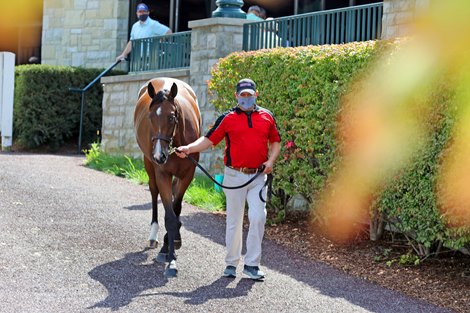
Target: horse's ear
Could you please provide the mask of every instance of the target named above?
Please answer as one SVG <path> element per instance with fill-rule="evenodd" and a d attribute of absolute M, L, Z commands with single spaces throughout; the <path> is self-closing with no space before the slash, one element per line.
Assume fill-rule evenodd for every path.
<path fill-rule="evenodd" d="M 172 98 L 175 98 L 178 92 L 178 89 L 176 83 L 173 83 L 173 84 L 171 88 L 170 94 Z"/>
<path fill-rule="evenodd" d="M 153 99 L 155 96 L 156 95 L 155 90 L 151 82 L 149 82 L 147 87 L 147 91 L 150 97 Z"/>

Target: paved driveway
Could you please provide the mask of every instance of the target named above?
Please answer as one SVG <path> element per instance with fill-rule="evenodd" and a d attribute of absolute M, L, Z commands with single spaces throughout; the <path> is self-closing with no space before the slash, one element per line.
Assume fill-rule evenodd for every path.
<path fill-rule="evenodd" d="M 416 312 L 447 312 L 442 309 L 343 274 L 321 263 L 311 262 L 280 246 L 266 240 L 264 246 L 263 264 L 267 277 L 265 282 L 255 282 L 241 277 L 241 265 L 235 280 L 220 277 L 224 264 L 224 216 L 211 214 L 189 205 L 183 206 L 182 225 L 183 248 L 178 251 L 178 278 L 167 280 L 163 275 L 163 265 L 152 262 L 156 252 L 144 250 L 150 223 L 150 195 L 148 189 L 119 178 L 86 168 L 82 165 L 85 158 L 77 156 L 40 155 L 0 152 L 0 312 L 166 312 Z M 163 226 L 163 213 L 160 222 Z"/>

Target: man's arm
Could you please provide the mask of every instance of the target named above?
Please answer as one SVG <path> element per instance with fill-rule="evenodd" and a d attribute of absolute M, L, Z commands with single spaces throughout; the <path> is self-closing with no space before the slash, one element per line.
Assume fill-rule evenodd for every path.
<path fill-rule="evenodd" d="M 128 55 L 131 51 L 132 49 L 132 45 L 130 40 L 129 40 L 124 50 L 121 55 L 119 55 L 116 59 L 116 61 L 120 60 L 124 60 Z"/>
<path fill-rule="evenodd" d="M 274 142 L 270 144 L 269 155 L 269 157 L 267 161 L 263 163 L 265 166 L 264 174 L 269 174 L 272 172 L 274 164 L 280 153 L 281 147 L 280 142 Z"/>
<path fill-rule="evenodd" d="M 188 155 L 192 153 L 195 153 L 203 151 L 207 149 L 213 145 L 212 141 L 210 141 L 207 137 L 203 136 L 198 139 L 192 143 L 189 144 L 185 146 L 181 146 L 176 148 L 176 152 L 175 152 L 180 158 L 184 158 Z"/>

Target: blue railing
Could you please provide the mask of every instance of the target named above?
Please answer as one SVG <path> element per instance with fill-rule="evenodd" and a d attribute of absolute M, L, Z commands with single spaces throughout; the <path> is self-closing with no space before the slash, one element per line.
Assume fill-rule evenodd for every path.
<path fill-rule="evenodd" d="M 191 41 L 191 31 L 181 32 L 169 35 L 145 38 L 132 41 L 132 51 L 130 61 L 130 72 L 156 71 L 157 70 L 181 68 L 189 67 L 190 63 Z"/>
<path fill-rule="evenodd" d="M 336 44 L 345 43 L 355 41 L 362 41 L 380 39 L 382 28 L 383 2 L 374 4 L 364 5 L 332 10 L 304 14 L 245 24 L 243 34 L 243 50 L 248 51 L 268 48 L 281 47 L 291 47 L 311 45 Z"/>

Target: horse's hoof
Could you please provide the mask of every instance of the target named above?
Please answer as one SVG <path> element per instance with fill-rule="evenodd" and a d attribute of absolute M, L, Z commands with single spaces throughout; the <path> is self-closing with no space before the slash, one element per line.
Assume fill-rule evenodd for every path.
<path fill-rule="evenodd" d="M 170 261 L 164 273 L 164 275 L 168 278 L 173 278 L 177 276 L 177 271 L 176 264 L 175 260 L 171 260 L 173 261 Z"/>
<path fill-rule="evenodd" d="M 164 273 L 165 277 L 169 278 L 173 278 L 177 277 L 177 269 L 169 268 L 167 268 Z"/>
<path fill-rule="evenodd" d="M 167 262 L 168 254 L 169 253 L 158 253 L 156 258 L 154 259 L 158 262 L 161 263 L 165 263 Z"/>
<path fill-rule="evenodd" d="M 149 240 L 148 242 L 148 246 L 146 246 L 150 249 L 154 249 L 157 248 L 158 244 L 158 241 L 156 240 Z"/>
<path fill-rule="evenodd" d="M 182 244 L 181 238 L 180 240 L 174 240 L 174 244 L 175 250 L 177 250 L 181 248 Z"/>

